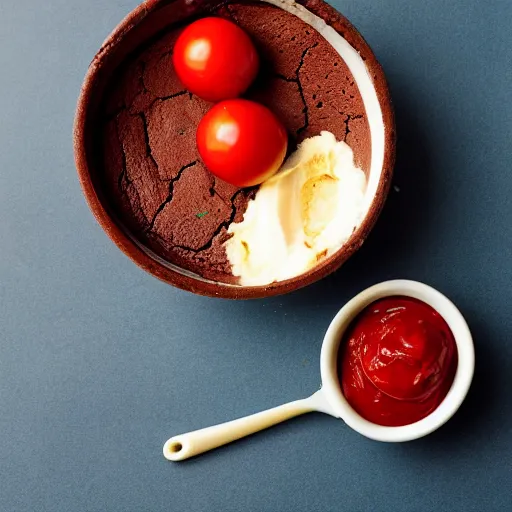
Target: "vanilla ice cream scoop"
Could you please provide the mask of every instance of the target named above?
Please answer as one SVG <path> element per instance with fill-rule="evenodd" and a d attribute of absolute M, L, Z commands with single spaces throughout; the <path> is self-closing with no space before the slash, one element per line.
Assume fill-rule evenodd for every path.
<path fill-rule="evenodd" d="M 232 236 L 225 244 L 227 255 L 234 275 L 240 278 L 240 284 L 247 286 L 265 285 L 297 276 L 307 271 L 342 246 L 361 222 L 364 215 L 364 197 L 366 186 L 365 173 L 355 165 L 351 148 L 344 141 L 337 141 L 332 133 L 324 131 L 319 135 L 304 140 L 293 154 L 287 160 L 278 174 L 262 184 L 255 197 L 249 204 L 242 222 L 231 224 L 228 231 Z"/>

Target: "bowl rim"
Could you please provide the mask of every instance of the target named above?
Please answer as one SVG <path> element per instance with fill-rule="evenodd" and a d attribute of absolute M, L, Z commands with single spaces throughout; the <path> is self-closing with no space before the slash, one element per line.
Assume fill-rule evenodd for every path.
<path fill-rule="evenodd" d="M 474 373 L 475 357 L 473 339 L 467 323 L 459 310 L 445 295 L 424 283 L 408 280 L 392 280 L 377 284 L 361 292 L 348 302 L 335 316 L 326 332 L 322 346 L 320 359 L 322 387 L 327 399 L 335 413 L 350 427 L 366 437 L 383 442 L 402 442 L 417 439 L 427 435 L 440 427 L 454 415 L 464 400 L 470 388 Z M 392 296 L 406 296 L 420 300 L 431 306 L 444 318 L 454 335 L 458 356 L 458 365 L 452 385 L 443 401 L 432 413 L 417 422 L 402 426 L 384 426 L 373 423 L 365 419 L 352 408 L 344 396 L 339 383 L 337 365 L 339 347 L 345 332 L 354 318 L 366 307 L 378 299 Z"/>
<path fill-rule="evenodd" d="M 104 207 L 95 188 L 89 167 L 87 145 L 89 118 L 92 114 L 89 107 L 98 77 L 108 56 L 117 48 L 126 34 L 146 19 L 150 13 L 180 0 L 146 0 L 127 15 L 107 38 L 89 66 L 79 96 L 73 130 L 73 142 L 76 166 L 80 183 L 87 202 L 96 220 L 119 249 L 141 268 L 163 281 L 181 289 L 205 296 L 232 299 L 246 299 L 268 297 L 288 293 L 312 284 L 335 271 L 362 246 L 381 213 L 390 188 L 395 159 L 396 145 L 395 122 L 392 101 L 384 72 L 366 41 L 345 17 L 322 0 L 300 0 L 295 2 L 322 19 L 339 33 L 359 52 L 372 76 L 383 117 L 385 142 L 384 162 L 377 191 L 362 223 L 343 247 L 321 263 L 305 273 L 290 279 L 263 286 L 252 287 L 228 284 L 205 279 L 190 272 L 183 273 L 176 270 L 130 236 Z"/>

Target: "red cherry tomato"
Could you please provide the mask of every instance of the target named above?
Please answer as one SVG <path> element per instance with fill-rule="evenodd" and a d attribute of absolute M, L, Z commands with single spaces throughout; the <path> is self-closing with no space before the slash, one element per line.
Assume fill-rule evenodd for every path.
<path fill-rule="evenodd" d="M 236 97 L 244 93 L 257 75 L 259 64 L 259 60 L 257 52 L 250 38 L 240 27 L 229 21 L 219 18 L 210 17 L 201 19 L 189 25 L 181 34 L 175 44 L 173 55 L 173 61 L 176 73 L 186 88 L 191 92 L 208 101 L 215 102 Z"/>
<path fill-rule="evenodd" d="M 241 99 L 235 99 L 218 103 L 202 118 L 197 131 L 197 143 L 199 152 L 207 168 L 215 175 L 225 181 L 239 187 L 247 187 L 260 184 L 277 172 L 284 160 L 287 148 L 287 134 L 285 128 L 269 109 L 258 103 Z"/>

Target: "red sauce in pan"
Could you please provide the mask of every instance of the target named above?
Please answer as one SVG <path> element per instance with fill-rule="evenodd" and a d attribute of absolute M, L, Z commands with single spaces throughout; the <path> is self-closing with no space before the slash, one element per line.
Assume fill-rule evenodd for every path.
<path fill-rule="evenodd" d="M 407 297 L 389 297 L 375 302 L 362 311 L 347 330 L 340 351 L 338 372 L 343 393 L 350 405 L 364 418 L 374 423 L 387 426 L 399 426 L 413 423 L 427 416 L 439 406 L 450 389 L 457 367 L 457 351 L 454 337 L 445 320 L 430 306 L 418 300 Z"/>

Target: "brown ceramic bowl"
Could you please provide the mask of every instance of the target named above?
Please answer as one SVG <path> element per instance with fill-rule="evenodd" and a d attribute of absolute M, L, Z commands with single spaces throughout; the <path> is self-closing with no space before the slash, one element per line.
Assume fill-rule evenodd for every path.
<path fill-rule="evenodd" d="M 364 219 L 346 243 L 336 252 L 302 275 L 266 286 L 250 287 L 223 282 L 197 274 L 171 261 L 148 244 L 133 225 L 121 218 L 103 180 L 104 168 L 100 156 L 102 143 L 98 141 L 104 98 L 113 80 L 118 78 L 120 67 L 127 58 L 146 45 L 170 26 L 183 26 L 189 21 L 224 8 L 225 2 L 197 0 L 146 0 L 122 21 L 105 42 L 91 63 L 81 91 L 77 109 L 74 131 L 74 150 L 79 177 L 85 196 L 94 215 L 102 227 L 119 248 L 138 265 L 161 280 L 180 288 L 203 295 L 234 299 L 259 298 L 287 293 L 315 282 L 336 270 L 361 247 L 376 221 L 383 207 L 390 185 L 395 156 L 395 130 L 392 104 L 383 71 L 366 42 L 348 20 L 321 0 L 302 0 L 295 4 L 289 1 L 273 0 L 236 3 L 256 6 L 275 4 L 272 8 L 284 9 L 308 24 L 332 44 L 354 76 L 363 101 L 371 139 L 365 172 L 368 180 L 367 200 Z"/>

